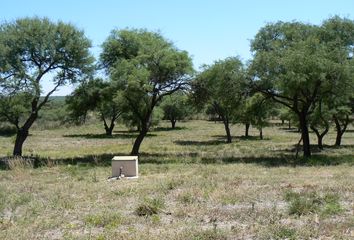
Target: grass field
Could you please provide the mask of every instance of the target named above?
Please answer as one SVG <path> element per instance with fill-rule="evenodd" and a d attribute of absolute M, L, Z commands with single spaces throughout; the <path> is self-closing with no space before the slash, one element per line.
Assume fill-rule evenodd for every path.
<path fill-rule="evenodd" d="M 354 134 L 353 125 L 343 137 L 343 146 L 339 148 L 332 147 L 335 135 L 333 131 L 324 138 L 325 150 L 320 152 L 313 146 L 314 157 L 304 162 L 301 158 L 295 159 L 295 145 L 299 139 L 299 133 L 274 125 L 264 130 L 265 140 L 259 140 L 257 131 L 253 129 L 249 138 L 243 138 L 243 126 L 232 126 L 233 144 L 225 144 L 223 124 L 203 121 L 177 122 L 177 130 L 170 130 L 168 123 L 164 122 L 145 139 L 141 148 L 139 180 L 106 181 L 111 172 L 110 159 L 115 155 L 128 155 L 136 134 L 119 125 L 112 139 L 105 137 L 103 127 L 98 124 L 76 127 L 65 127 L 49 130 L 33 130 L 24 147 L 25 155 L 40 159 L 41 167 L 33 168 L 29 164 L 13 161 L 12 170 L 0 170 L 0 239 L 354 239 Z M 2 136 L 0 140 L 0 158 L 11 154 L 14 136 Z"/>

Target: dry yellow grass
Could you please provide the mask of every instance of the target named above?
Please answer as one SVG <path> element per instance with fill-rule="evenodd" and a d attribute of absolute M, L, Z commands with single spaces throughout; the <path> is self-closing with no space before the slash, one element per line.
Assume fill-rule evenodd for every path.
<path fill-rule="evenodd" d="M 179 123 L 180 130 L 168 131 L 166 123 L 143 141 L 139 180 L 106 181 L 112 171 L 107 164 L 111 155 L 129 153 L 135 133 L 128 132 L 121 127 L 113 138 L 103 138 L 101 126 L 92 125 L 75 128 L 63 128 L 55 130 L 33 131 L 24 149 L 26 155 L 37 155 L 49 162 L 49 166 L 32 169 L 27 165 L 14 165 L 12 170 L 0 170 L 0 239 L 287 239 L 350 239 L 354 237 L 354 188 L 353 131 L 349 132 L 344 136 L 342 149 L 329 147 L 311 160 L 314 166 L 296 164 L 293 149 L 300 134 L 282 130 L 275 126 L 264 129 L 266 140 L 235 138 L 232 144 L 224 144 L 222 125 L 203 121 Z M 320 198 L 329 194 L 338 198 L 339 207 L 321 203 L 319 209 L 311 213 L 296 215 L 288 211 L 291 204 L 286 198 L 287 193 L 316 193 Z M 11 137 L 0 137 L 0 156 L 5 156 L 11 152 Z M 150 216 L 138 216 L 137 211 L 142 205 L 156 209 L 157 213 Z M 233 135 L 240 136 L 244 131 L 240 126 L 233 126 Z M 332 132 L 323 142 L 329 145 L 334 141 Z M 70 159 L 82 160 L 86 163 L 71 164 Z M 67 161 L 56 165 L 56 160 Z M 93 165 L 86 161 L 96 161 Z M 330 165 L 332 161 L 339 165 Z M 256 130 L 250 133 L 256 135 Z"/>

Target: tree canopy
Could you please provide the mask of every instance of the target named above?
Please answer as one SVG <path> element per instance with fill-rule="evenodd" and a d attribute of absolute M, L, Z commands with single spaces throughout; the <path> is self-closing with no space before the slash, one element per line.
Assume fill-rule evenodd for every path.
<path fill-rule="evenodd" d="M 351 69 L 353 66 L 352 61 L 348 58 L 350 49 L 349 44 L 353 45 L 347 40 L 347 36 L 352 36 L 354 23 L 345 19 L 340 19 L 336 17 L 325 22 L 322 26 L 317 26 L 296 22 L 278 22 L 274 24 L 268 24 L 260 30 L 252 42 L 251 47 L 254 54 L 254 58 L 251 67 L 251 71 L 254 75 L 254 85 L 259 91 L 291 109 L 298 116 L 302 134 L 304 156 L 311 156 L 308 128 L 308 117 L 314 110 L 320 99 L 327 97 L 345 93 L 352 87 Z M 327 24 L 333 21 L 343 30 L 343 34 L 335 34 L 330 30 L 328 30 Z"/>
<path fill-rule="evenodd" d="M 163 118 L 170 121 L 171 123 L 171 127 L 175 129 L 175 126 L 176 122 L 184 119 L 189 115 L 192 113 L 192 109 L 188 104 L 188 97 L 184 92 L 180 91 L 178 92 L 177 92 L 172 95 L 165 98 L 164 99 L 161 104 L 161 107 L 163 111 Z"/>
<path fill-rule="evenodd" d="M 119 117 L 122 113 L 121 107 L 116 98 L 117 90 L 115 84 L 111 81 L 105 81 L 101 79 L 97 78 L 82 83 L 79 87 L 78 86 L 75 90 L 71 95 L 67 97 L 66 101 L 70 114 L 70 119 L 74 121 L 79 123 L 84 122 L 89 111 L 94 111 L 98 113 L 100 118 L 103 122 L 106 133 L 107 136 L 111 136 L 113 130 L 115 126 L 115 122 Z"/>
<path fill-rule="evenodd" d="M 169 41 L 163 38 L 161 34 L 156 32 L 152 32 L 142 29 L 114 30 L 103 45 L 103 51 L 101 55 L 101 64 L 114 81 L 116 81 L 119 88 L 118 97 L 122 105 L 127 111 L 131 112 L 133 117 L 138 120 L 140 127 L 140 132 L 134 144 L 131 154 L 135 155 L 139 153 L 140 145 L 149 129 L 154 108 L 161 101 L 163 97 L 171 94 L 187 86 L 188 82 L 193 71 L 191 59 L 186 51 L 182 51 L 178 49 Z"/>
<path fill-rule="evenodd" d="M 236 115 L 235 112 L 239 110 L 239 106 L 246 94 L 247 82 L 243 65 L 240 59 L 236 57 L 232 57 L 224 60 L 216 61 L 213 65 L 204 67 L 201 73 L 199 73 L 193 83 L 193 93 L 196 104 L 203 106 L 206 104 L 210 104 L 214 110 L 220 117 L 224 124 L 228 143 L 232 141 L 229 125 L 233 120 Z"/>
<path fill-rule="evenodd" d="M 0 115 L 17 127 L 17 135 L 13 155 L 22 155 L 22 146 L 28 135 L 28 131 L 38 116 L 38 113 L 47 102 L 50 96 L 61 86 L 71 83 L 78 82 L 92 73 L 92 68 L 93 58 L 89 51 L 91 44 L 89 40 L 85 37 L 84 33 L 72 25 L 61 22 L 54 23 L 46 18 L 23 18 L 13 22 L 5 23 L 0 26 Z M 53 84 L 53 88 L 45 93 L 42 90 L 42 84 L 45 79 L 49 79 Z M 44 94 L 43 98 L 40 94 Z"/>

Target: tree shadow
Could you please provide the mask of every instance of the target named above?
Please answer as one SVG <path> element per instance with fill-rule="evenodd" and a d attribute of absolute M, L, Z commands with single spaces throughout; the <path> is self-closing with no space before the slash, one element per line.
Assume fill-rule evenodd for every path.
<path fill-rule="evenodd" d="M 290 128 L 286 127 L 282 127 L 277 129 L 291 133 L 300 133 L 298 130 L 298 128 Z"/>
<path fill-rule="evenodd" d="M 130 139 L 135 138 L 138 136 L 138 132 L 135 133 L 113 134 L 111 136 L 104 134 L 73 134 L 63 135 L 63 137 L 73 138 L 77 138 L 96 139 Z M 158 136 L 155 134 L 149 133 L 144 137 L 153 137 Z"/>
<path fill-rule="evenodd" d="M 295 158 L 288 156 L 276 156 L 272 157 L 231 157 L 215 158 L 211 158 L 205 157 L 200 160 L 204 164 L 234 164 L 238 163 L 255 164 L 267 167 L 291 166 L 295 166 L 297 162 Z"/>
<path fill-rule="evenodd" d="M 17 130 L 15 129 L 17 128 L 7 127 L 0 127 L 0 136 L 9 137 L 16 135 Z"/>
<path fill-rule="evenodd" d="M 264 138 L 262 139 L 261 140 L 259 136 L 232 136 L 232 140 L 240 140 L 244 141 L 242 140 L 255 141 L 267 141 L 272 139 L 266 136 L 262 137 Z M 214 135 L 211 137 L 215 138 L 220 139 L 226 139 L 226 136 L 222 135 Z"/>
<path fill-rule="evenodd" d="M 245 141 L 243 140 L 250 141 L 267 141 L 272 139 L 266 136 L 263 136 L 263 140 L 262 138 L 261 140 L 259 136 L 236 136 L 235 139 L 241 140 Z"/>
<path fill-rule="evenodd" d="M 323 144 L 324 149 L 342 149 L 353 148 L 354 150 L 354 144 L 347 144 L 343 145 L 343 144 L 339 146 L 333 145 L 329 145 L 325 144 L 324 146 Z"/>
<path fill-rule="evenodd" d="M 137 133 L 138 135 L 139 131 L 137 130 L 113 130 L 114 133 L 128 134 L 129 133 Z"/>
<path fill-rule="evenodd" d="M 178 126 L 174 128 L 168 127 L 157 127 L 153 129 L 154 132 L 165 131 L 176 131 L 188 129 L 185 127 L 178 127 Z"/>
<path fill-rule="evenodd" d="M 179 141 L 174 141 L 175 144 L 185 146 L 207 146 L 218 145 L 227 144 L 227 142 L 225 141 L 217 140 L 201 141 L 183 140 L 177 140 Z"/>
<path fill-rule="evenodd" d="M 289 166 L 293 167 L 302 166 L 333 166 L 342 164 L 347 163 L 352 165 L 354 164 L 354 160 L 352 155 L 333 156 L 319 155 L 314 155 L 309 158 L 300 157 L 296 158 L 295 156 L 289 155 L 280 155 L 272 157 L 238 157 L 214 158 L 202 158 L 201 162 L 205 164 L 233 164 L 238 163 L 255 164 L 260 165 L 266 167 L 272 167 Z"/>
<path fill-rule="evenodd" d="M 343 164 L 348 164 L 354 167 L 354 160 L 353 155 L 348 155 L 328 156 L 314 153 L 311 158 L 298 157 L 297 159 L 294 154 L 287 153 L 283 151 L 277 151 L 275 156 L 252 156 L 210 157 L 199 156 L 201 155 L 197 152 L 191 152 L 155 153 L 141 152 L 139 155 L 139 165 L 150 164 L 162 165 L 171 164 L 240 164 L 254 164 L 266 167 L 275 167 L 286 166 L 290 167 L 313 166 L 333 166 Z M 95 155 L 89 155 L 78 157 L 55 159 L 37 156 L 25 156 L 24 159 L 31 161 L 36 169 L 37 168 L 53 165 L 74 165 L 81 168 L 93 168 L 99 166 L 107 167 L 111 166 L 111 161 L 114 156 L 126 156 L 130 154 L 119 152 L 114 153 Z M 0 158 L 0 169 L 5 170 L 9 170 L 7 162 L 11 161 L 11 157 L 7 157 L 3 158 Z M 350 144 L 348 147 L 352 147 Z"/>
<path fill-rule="evenodd" d="M 337 146 L 333 145 L 328 145 L 324 144 L 323 147 L 323 149 L 320 149 L 317 144 L 312 144 L 310 145 L 311 153 L 319 153 L 324 151 L 327 149 L 348 149 L 353 148 L 354 150 L 354 146 L 353 144 Z M 302 151 L 303 145 L 301 144 L 298 146 L 296 143 L 289 148 L 284 149 L 280 150 L 276 150 L 277 152 L 282 153 L 295 153 L 297 150 L 300 154 Z M 353 158 L 354 160 L 354 157 Z"/>

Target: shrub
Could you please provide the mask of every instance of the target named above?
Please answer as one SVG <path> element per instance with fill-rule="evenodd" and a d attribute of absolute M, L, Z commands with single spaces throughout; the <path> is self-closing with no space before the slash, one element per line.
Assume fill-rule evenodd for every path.
<path fill-rule="evenodd" d="M 163 209 L 165 204 L 163 199 L 159 198 L 156 198 L 152 199 L 145 199 L 144 202 L 139 205 L 135 210 L 135 214 L 139 216 L 150 216 L 156 214 L 157 214 Z"/>

